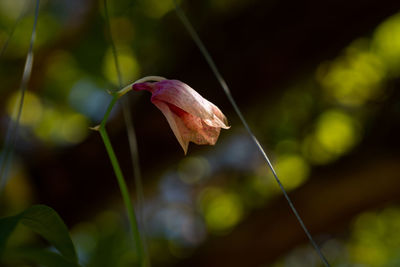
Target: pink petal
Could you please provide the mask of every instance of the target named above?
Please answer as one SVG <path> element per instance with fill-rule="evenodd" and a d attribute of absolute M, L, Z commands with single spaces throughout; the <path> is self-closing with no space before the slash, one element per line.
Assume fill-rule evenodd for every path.
<path fill-rule="evenodd" d="M 213 127 L 208 125 L 201 119 L 192 115 L 177 107 L 171 104 L 167 104 L 161 101 L 152 101 L 162 112 L 166 118 L 178 141 L 182 147 L 186 155 L 188 148 L 189 141 L 191 142 L 202 145 L 206 144 L 213 145 L 215 144 L 219 136 L 220 131 L 220 127 Z"/>
<path fill-rule="evenodd" d="M 177 122 L 179 121 L 169 108 L 168 105 L 161 101 L 153 101 L 153 104 L 159 108 L 162 112 L 166 118 L 171 128 L 179 143 L 183 149 L 186 156 L 189 142 L 186 137 L 184 140 L 183 136 L 185 135 L 182 131 L 181 135 L 181 130 L 178 128 L 183 128 L 178 126 Z"/>
<path fill-rule="evenodd" d="M 145 90 L 151 92 L 153 94 L 156 89 L 155 84 L 156 83 L 147 82 L 143 82 L 145 83 L 135 83 L 132 85 L 132 89 L 135 91 L 140 91 Z"/>
<path fill-rule="evenodd" d="M 168 103 L 170 103 L 189 113 L 201 118 L 209 125 L 215 127 L 220 127 L 226 129 L 230 128 L 227 123 L 227 119 L 216 106 L 204 98 L 188 85 L 178 80 L 164 80 L 153 84 L 149 83 L 137 84 L 132 87 L 136 90 L 146 90 L 152 92 L 152 100 L 162 101 Z"/>
<path fill-rule="evenodd" d="M 221 128 L 227 129 L 229 128 L 226 117 L 223 114 L 216 106 L 204 98 L 193 89 L 187 85 L 177 80 L 164 80 L 159 82 L 151 83 L 146 82 L 132 85 L 132 89 L 138 91 L 145 90 L 152 93 L 151 101 L 160 109 L 166 118 L 171 128 L 183 149 L 186 155 L 189 142 L 193 142 L 197 144 L 207 144 L 214 145 L 218 139 Z"/>
<path fill-rule="evenodd" d="M 209 102 L 212 108 L 213 118 L 212 120 L 208 120 L 206 119 L 204 120 L 207 125 L 215 127 L 220 127 L 225 129 L 229 129 L 227 118 L 226 119 L 225 115 L 219 110 L 220 109 L 210 102 Z"/>

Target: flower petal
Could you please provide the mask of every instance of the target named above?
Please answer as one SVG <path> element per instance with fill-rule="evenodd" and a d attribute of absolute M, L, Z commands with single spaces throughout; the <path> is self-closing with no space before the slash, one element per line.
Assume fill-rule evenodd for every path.
<path fill-rule="evenodd" d="M 206 124 L 202 119 L 191 114 L 171 104 L 167 104 L 161 101 L 152 100 L 153 104 L 155 104 L 162 112 L 167 119 L 170 126 L 183 149 L 186 155 L 188 148 L 189 142 L 193 142 L 200 145 L 205 144 L 214 145 L 218 138 L 220 131 L 220 127 L 213 127 Z"/>
<path fill-rule="evenodd" d="M 177 80 L 164 80 L 154 84 L 155 88 L 152 99 L 166 102 L 174 105 L 189 113 L 201 118 L 205 120 L 208 125 L 216 127 L 229 128 L 226 117 L 222 113 L 216 106 L 204 98 L 192 88 L 186 84 Z"/>
<path fill-rule="evenodd" d="M 145 83 L 135 83 L 132 85 L 132 89 L 135 91 L 140 91 L 145 90 L 151 92 L 153 94 L 156 89 L 155 84 L 156 83 L 147 82 L 143 82 Z"/>
<path fill-rule="evenodd" d="M 212 109 L 213 115 L 214 115 L 212 120 L 204 119 L 205 123 L 210 126 L 216 127 L 220 127 L 225 129 L 229 129 L 227 118 L 226 119 L 225 115 L 219 110 L 220 109 L 210 102 L 209 102 L 212 107 Z"/>
<path fill-rule="evenodd" d="M 227 129 L 229 128 L 226 117 L 223 114 L 216 106 L 204 98 L 193 89 L 184 83 L 177 80 L 163 80 L 153 83 L 146 82 L 142 83 L 136 83 L 132 85 L 132 89 L 136 91 L 146 90 L 152 93 L 151 102 L 160 109 L 166 118 L 171 128 L 183 149 L 186 155 L 188 148 L 189 142 L 193 142 L 197 144 L 207 144 L 214 145 L 219 137 L 221 128 Z"/>
<path fill-rule="evenodd" d="M 182 126 L 178 127 L 179 119 L 175 118 L 178 117 L 169 109 L 168 105 L 161 101 L 152 101 L 153 104 L 158 108 L 159 108 L 166 118 L 171 128 L 179 143 L 183 149 L 185 154 L 186 155 L 188 148 L 189 140 L 188 142 L 187 138 L 182 138 L 185 134 L 179 129 L 183 127 Z"/>

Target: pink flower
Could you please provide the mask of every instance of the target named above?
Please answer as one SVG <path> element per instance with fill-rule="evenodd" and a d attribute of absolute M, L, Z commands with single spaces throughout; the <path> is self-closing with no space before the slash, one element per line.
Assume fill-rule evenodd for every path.
<path fill-rule="evenodd" d="M 132 89 L 138 91 L 145 90 L 152 93 L 151 102 L 159 108 L 166 118 L 172 130 L 183 149 L 186 155 L 190 141 L 197 144 L 207 144 L 214 145 L 218 138 L 221 128 L 228 129 L 231 127 L 227 125 L 227 120 L 223 113 L 213 104 L 204 98 L 193 89 L 183 82 L 176 80 L 164 80 L 153 83 L 147 82 L 133 84 Z"/>

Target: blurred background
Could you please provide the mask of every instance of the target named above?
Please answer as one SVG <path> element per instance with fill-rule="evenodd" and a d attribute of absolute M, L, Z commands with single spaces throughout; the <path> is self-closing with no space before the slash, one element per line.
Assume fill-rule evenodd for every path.
<path fill-rule="evenodd" d="M 304 221 L 333 266 L 400 266 L 400 141 L 400 2 L 391 0 L 320 1 L 228 0 L 181 0 L 182 6 L 208 48 L 250 125 L 270 156 L 283 183 Z M 236 266 L 321 266 L 320 261 L 288 206 L 270 172 L 233 110 L 207 64 L 177 16 L 170 0 L 107 1 L 111 26 L 125 85 L 143 76 L 158 75 L 183 81 L 221 108 L 232 126 L 230 130 L 223 130 L 215 147 L 191 145 L 186 157 L 161 112 L 149 101 L 150 93 L 132 92 L 127 95 L 136 132 L 144 187 L 143 222 L 153 266 L 193 267 Z M 102 1 L 86 0 L 43 1 L 40 5 L 32 75 L 25 98 L 20 127 L 7 181 L 3 181 L 0 208 L 1 216 L 16 214 L 33 204 L 45 204 L 55 209 L 67 224 L 83 266 L 132 266 L 135 257 L 124 209 L 116 180 L 99 134 L 88 129 L 101 121 L 110 98 L 106 91 L 119 89 Z M 4 47 L 14 27 L 13 35 L 0 58 L 0 120 L 2 148 L 15 105 L 32 28 L 35 0 L 0 0 L 0 48 Z M 135 189 L 127 136 L 120 106 L 116 106 L 107 127 L 132 193 Z M 31 244 L 46 246 L 45 242 L 21 226 L 12 236 L 8 246 Z"/>

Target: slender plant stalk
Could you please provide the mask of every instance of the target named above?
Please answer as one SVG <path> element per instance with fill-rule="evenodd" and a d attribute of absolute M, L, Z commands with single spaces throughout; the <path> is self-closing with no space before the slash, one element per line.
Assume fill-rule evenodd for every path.
<path fill-rule="evenodd" d="M 291 209 L 298 221 L 313 247 L 326 267 L 330 267 L 330 265 L 317 244 L 313 238 L 308 230 L 290 198 L 282 184 L 270 160 L 262 146 L 258 140 L 255 136 L 252 131 L 235 101 L 233 97 L 227 84 L 220 73 L 214 61 L 203 43 L 182 9 L 181 9 L 176 0 L 174 0 L 175 8 L 178 16 L 181 20 L 185 27 L 203 55 L 224 91 L 227 97 L 241 121 L 248 133 L 259 150 L 263 156 L 267 165 L 271 171 L 282 192 L 288 203 Z"/>
<path fill-rule="evenodd" d="M 99 131 L 105 146 L 108 154 L 116 176 L 121 193 L 128 215 L 137 253 L 139 262 L 141 267 L 145 267 L 146 263 L 144 253 L 144 248 L 142 243 L 141 238 L 136 219 L 135 212 L 133 206 L 132 201 L 129 194 L 128 188 L 126 183 L 118 161 L 112 146 L 105 127 L 106 123 L 111 111 L 115 104 L 118 99 L 118 95 L 114 94 L 113 98 L 100 125 Z"/>
<path fill-rule="evenodd" d="M 140 265 L 140 267 L 148 267 L 150 263 L 149 258 L 146 254 L 147 251 L 144 246 L 143 243 L 138 226 L 137 219 L 127 185 L 118 161 L 108 135 L 105 127 L 111 112 L 117 101 L 121 96 L 125 94 L 131 90 L 134 83 L 139 83 L 149 81 L 159 81 L 165 79 L 165 78 L 157 76 L 149 76 L 142 78 L 131 84 L 112 94 L 113 97 L 108 107 L 101 123 L 99 126 L 92 128 L 99 131 L 105 146 L 115 173 L 124 203 L 127 211 L 131 229 Z"/>
<path fill-rule="evenodd" d="M 143 214 L 144 200 L 144 193 L 142 181 L 142 176 L 140 166 L 139 156 L 138 149 L 137 140 L 134 126 L 132 122 L 132 117 L 130 112 L 131 108 L 130 102 L 128 98 L 124 98 L 122 101 L 122 105 L 123 115 L 127 133 L 131 157 L 132 161 L 132 165 L 134 177 L 136 198 L 136 203 L 139 226 L 143 233 L 142 237 L 144 245 L 146 251 L 147 261 L 150 263 L 149 253 L 147 252 L 146 231 L 145 227 Z"/>
<path fill-rule="evenodd" d="M 130 106 L 130 102 L 128 98 L 124 98 L 122 101 L 122 108 L 124 121 L 126 126 L 126 130 L 128 138 L 130 154 L 132 163 L 133 176 L 135 184 L 136 200 L 136 211 L 137 219 L 141 233 L 142 240 L 145 252 L 145 256 L 148 267 L 151 263 L 147 245 L 146 236 L 146 229 L 143 219 L 144 192 L 143 194 L 142 176 L 140 166 L 138 147 L 137 142 L 135 130 L 133 123 L 132 117 L 130 112 L 131 108 Z M 109 40 L 112 50 L 113 57 L 118 79 L 119 87 L 121 89 L 123 85 L 123 79 L 119 62 L 117 50 L 114 41 L 110 24 L 110 18 L 108 10 L 107 0 L 104 0 L 105 19 Z"/>
<path fill-rule="evenodd" d="M 142 244 L 144 249 L 144 258 L 145 266 L 149 267 L 151 264 L 149 253 L 147 246 L 144 222 L 143 221 L 143 214 L 144 196 L 143 191 L 141 169 L 140 171 L 139 155 L 137 147 L 137 141 L 134 127 L 132 119 L 130 112 L 130 104 L 129 99 L 126 98 L 122 100 L 122 107 L 124 120 L 125 122 L 128 139 L 133 172 L 135 184 L 137 214 L 136 214 L 139 227 L 143 231 L 141 237 Z M 104 5 L 106 25 L 110 43 L 112 48 L 112 52 L 115 66 L 118 78 L 119 88 L 121 89 L 123 85 L 123 80 L 116 47 L 114 42 L 110 24 L 110 19 L 108 9 L 107 0 L 104 0 Z"/>
<path fill-rule="evenodd" d="M 32 70 L 33 60 L 33 48 L 36 35 L 36 28 L 39 14 L 39 10 L 40 0 L 37 0 L 35 10 L 34 21 L 30 41 L 29 48 L 27 54 L 24 68 L 19 90 L 20 92 L 20 97 L 18 105 L 16 105 L 14 110 L 13 115 L 17 114 L 16 115 L 15 121 L 11 121 L 7 131 L 6 137 L 5 144 L 0 160 L 0 191 L 1 191 L 6 182 L 9 166 L 18 135 L 19 124 L 23 106 L 25 93 L 27 89 L 28 82 L 30 78 Z M 8 43 L 6 43 L 3 48 L 1 53 L 4 53 Z M 16 21 L 18 22 L 20 18 Z"/>
<path fill-rule="evenodd" d="M 22 19 L 26 14 L 29 8 L 27 7 L 30 5 L 26 5 L 26 6 L 22 8 L 20 13 L 16 20 L 11 28 L 11 29 L 7 38 L 3 44 L 1 49 L 0 50 L 0 58 L 2 57 L 6 50 L 13 35 L 15 31 L 15 30 Z"/>

